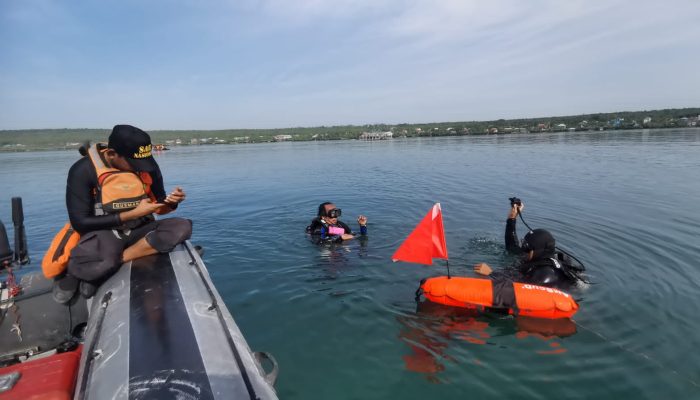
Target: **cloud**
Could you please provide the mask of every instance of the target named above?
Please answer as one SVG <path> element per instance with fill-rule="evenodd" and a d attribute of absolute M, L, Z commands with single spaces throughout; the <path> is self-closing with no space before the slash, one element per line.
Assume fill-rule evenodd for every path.
<path fill-rule="evenodd" d="M 183 0 L 161 14 L 162 3 L 127 3 L 112 11 L 109 5 L 95 9 L 45 1 L 2 4 L 6 26 L 0 28 L 4 38 L 0 50 L 14 56 L 0 61 L 0 120 L 4 126 L 107 126 L 130 116 L 151 128 L 258 127 L 354 123 L 453 120 L 602 111 L 624 108 L 625 104 L 659 106 L 698 105 L 700 94 L 675 94 L 668 87 L 699 87 L 700 77 L 693 68 L 700 60 L 696 47 L 700 26 L 696 23 L 700 2 L 687 0 L 665 2 L 620 0 L 601 1 L 505 0 L 484 1 L 362 0 L 232 0 L 202 3 Z M 128 39 L 121 36 L 123 25 L 109 25 L 111 14 L 130 15 L 130 7 L 138 7 L 142 19 L 131 21 Z M 76 25 L 58 35 L 38 28 L 50 21 Z"/>

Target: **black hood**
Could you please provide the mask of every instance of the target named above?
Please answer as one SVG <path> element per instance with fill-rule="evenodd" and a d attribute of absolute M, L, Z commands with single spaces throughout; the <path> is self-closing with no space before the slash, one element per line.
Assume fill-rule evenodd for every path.
<path fill-rule="evenodd" d="M 553 257 L 555 253 L 555 240 L 549 231 L 542 229 L 536 229 L 527 233 L 523 239 L 521 245 L 522 252 L 534 251 L 532 262 L 540 259 Z"/>

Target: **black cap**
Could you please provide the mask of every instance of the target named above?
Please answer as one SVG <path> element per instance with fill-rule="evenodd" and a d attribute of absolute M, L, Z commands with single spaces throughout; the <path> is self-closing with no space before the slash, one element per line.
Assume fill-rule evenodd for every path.
<path fill-rule="evenodd" d="M 555 252 L 555 240 L 549 231 L 542 229 L 535 229 L 535 230 L 528 232 L 523 239 L 521 245 L 521 249 L 526 252 L 532 250 L 534 251 L 533 260 L 553 256 Z"/>
<path fill-rule="evenodd" d="M 142 130 L 136 127 L 129 125 L 115 125 L 108 139 L 108 147 L 115 150 L 118 154 L 126 158 L 128 162 L 135 170 L 140 171 L 150 172 L 157 169 L 157 165 L 152 155 L 152 145 L 150 136 Z"/>

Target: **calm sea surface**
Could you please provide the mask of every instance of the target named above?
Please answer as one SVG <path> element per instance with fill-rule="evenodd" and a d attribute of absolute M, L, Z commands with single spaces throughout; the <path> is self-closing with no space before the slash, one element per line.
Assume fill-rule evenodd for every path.
<path fill-rule="evenodd" d="M 283 399 L 565 398 L 664 399 L 700 398 L 700 148 L 700 130 L 676 130 L 410 139 L 376 142 L 351 141 L 179 147 L 158 156 L 168 189 L 180 184 L 189 196 L 176 213 L 194 220 L 193 241 L 207 249 L 204 258 L 216 285 L 253 349 L 273 352 L 282 368 L 276 388 Z M 515 195 L 525 200 L 524 218 L 531 226 L 550 229 L 560 244 L 584 262 L 594 283 L 576 293 L 583 301 L 574 322 L 556 324 L 492 315 L 475 315 L 437 307 L 417 307 L 413 297 L 420 278 L 445 274 L 442 260 L 432 267 L 390 262 L 391 254 L 436 201 L 442 203 L 452 274 L 472 276 L 471 265 L 483 261 L 499 267 L 511 262 L 504 253 L 503 232 L 510 196 Z M 36 270 L 53 235 L 66 219 L 64 197 L 66 173 L 79 154 L 75 151 L 0 154 L 0 218 L 11 226 L 10 196 L 22 196 L 33 264 L 27 270 Z M 352 227 L 359 213 L 369 217 L 369 240 L 333 247 L 317 247 L 302 233 L 322 201 L 335 201 Z M 526 231 L 519 221 L 520 236 Z"/>

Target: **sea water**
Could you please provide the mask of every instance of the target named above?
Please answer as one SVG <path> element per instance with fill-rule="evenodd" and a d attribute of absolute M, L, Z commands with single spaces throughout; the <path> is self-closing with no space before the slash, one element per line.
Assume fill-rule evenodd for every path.
<path fill-rule="evenodd" d="M 188 195 L 175 214 L 194 221 L 193 242 L 205 247 L 204 259 L 216 285 L 253 350 L 271 351 L 281 365 L 277 391 L 283 399 L 564 398 L 700 398 L 700 317 L 700 129 L 681 129 L 397 139 L 376 142 L 344 141 L 175 147 L 157 156 L 168 190 L 180 185 Z M 524 199 L 523 216 L 531 227 L 551 230 L 559 244 L 585 263 L 592 284 L 577 291 L 581 306 L 573 321 L 539 321 L 415 304 L 414 293 L 422 278 L 446 273 L 443 260 L 431 267 L 391 262 L 390 256 L 435 202 L 441 202 L 452 275 L 473 276 L 472 265 L 483 261 L 499 269 L 513 261 L 504 254 L 503 233 L 511 195 Z M 79 156 L 76 150 L 54 152 L 0 153 L 0 217 L 11 230 L 10 196 L 23 196 L 32 264 L 25 270 L 36 270 L 52 237 L 66 220 L 65 181 L 69 167 Z M 335 246 L 317 246 L 305 236 L 304 230 L 323 201 L 332 201 L 344 211 L 341 219 L 357 230 L 357 215 L 368 216 L 369 239 Z M 526 230 L 519 220 L 518 231 L 522 237 Z"/>

